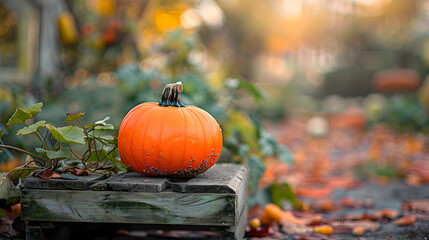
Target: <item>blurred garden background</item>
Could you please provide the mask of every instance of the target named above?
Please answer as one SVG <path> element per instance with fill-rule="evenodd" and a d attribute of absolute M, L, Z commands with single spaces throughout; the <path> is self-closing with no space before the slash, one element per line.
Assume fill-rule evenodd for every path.
<path fill-rule="evenodd" d="M 85 112 L 84 121 L 88 123 L 109 117 L 117 132 L 124 116 L 133 107 L 142 102 L 158 102 L 163 87 L 169 82 L 182 81 L 185 89 L 180 98 L 184 103 L 201 107 L 217 119 L 223 129 L 224 145 L 220 161 L 246 164 L 250 167 L 249 196 L 250 217 L 258 217 L 266 203 L 274 203 L 286 210 L 294 209 L 302 212 L 339 210 L 332 193 L 367 183 L 385 186 L 393 182 L 400 182 L 412 187 L 425 186 L 429 181 L 429 156 L 427 135 L 429 128 L 429 32 L 429 0 L 211 0 L 168 1 L 132 0 L 0 0 L 0 129 L 4 130 L 3 143 L 32 151 L 37 145 L 37 138 L 16 136 L 17 127 L 6 124 L 17 107 L 26 108 L 37 102 L 43 102 L 43 109 L 34 121 L 45 120 L 56 125 L 64 124 L 66 113 Z M 7 172 L 24 163 L 25 155 L 6 150 L 0 157 L 0 171 Z M 366 204 L 384 206 L 375 196 L 365 195 L 354 199 L 353 206 L 359 208 Z M 264 236 L 271 233 L 256 230 L 249 234 Z"/>

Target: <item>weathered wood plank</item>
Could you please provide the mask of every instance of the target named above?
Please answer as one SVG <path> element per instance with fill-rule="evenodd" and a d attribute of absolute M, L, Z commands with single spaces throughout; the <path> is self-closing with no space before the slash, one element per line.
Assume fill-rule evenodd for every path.
<path fill-rule="evenodd" d="M 235 195 L 235 206 L 238 213 L 239 213 L 243 212 L 243 209 L 247 209 L 247 200 L 248 180 L 248 175 L 247 168 L 245 168 L 246 170 L 246 172 L 240 172 L 243 173 L 242 178 L 240 178 L 238 183 L 239 183 L 236 194 Z M 237 214 L 236 217 L 236 221 L 238 221 L 240 216 L 241 215 Z"/>
<path fill-rule="evenodd" d="M 87 176 L 79 176 L 78 180 L 55 179 L 44 180 L 36 177 L 31 176 L 23 179 L 23 184 L 26 188 L 33 189 L 40 189 L 63 190 L 67 190 L 65 189 L 74 190 L 84 190 L 89 189 L 90 186 L 98 181 L 104 179 L 104 176 L 99 174 L 91 174 Z"/>
<path fill-rule="evenodd" d="M 147 177 L 143 175 L 133 172 L 121 174 L 111 176 L 110 178 L 103 181 L 98 182 L 97 185 L 91 187 L 90 189 L 93 190 L 120 191 L 133 192 L 160 192 L 166 189 L 167 183 L 164 178 L 152 177 Z"/>
<path fill-rule="evenodd" d="M 168 190 L 163 192 L 156 193 L 134 192 L 94 191 L 46 190 L 24 189 L 21 204 L 22 211 L 21 214 L 22 219 L 28 221 L 80 222 L 111 223 L 167 224 L 194 225 L 231 226 L 235 224 L 236 216 L 239 213 L 235 207 L 235 198 L 234 194 L 192 193 L 180 194 Z"/>
<path fill-rule="evenodd" d="M 242 185 L 248 174 L 248 170 L 245 166 L 236 164 L 215 164 L 212 168 L 205 173 L 191 179 L 187 180 L 182 180 L 170 179 L 169 182 L 173 191 L 184 193 L 237 193 Z"/>
<path fill-rule="evenodd" d="M 239 216 L 234 226 L 233 226 L 228 229 L 224 230 L 220 232 L 220 239 L 225 240 L 239 240 L 244 239 L 245 233 L 245 229 L 247 222 L 248 211 L 247 207 L 242 209 L 243 210 Z"/>

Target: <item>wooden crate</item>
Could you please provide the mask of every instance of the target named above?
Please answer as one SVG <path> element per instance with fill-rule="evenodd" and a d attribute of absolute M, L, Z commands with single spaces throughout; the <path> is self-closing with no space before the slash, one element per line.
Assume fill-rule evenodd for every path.
<path fill-rule="evenodd" d="M 78 180 L 70 180 L 54 179 L 47 181 L 32 177 L 26 178 L 21 203 L 21 218 L 28 223 L 27 239 L 35 239 L 42 229 L 38 227 L 51 223 L 96 223 L 115 224 L 153 229 L 215 230 L 220 232 L 221 239 L 240 239 L 244 237 L 244 229 L 247 216 L 246 197 L 248 173 L 248 169 L 242 165 L 228 164 L 217 164 L 205 173 L 190 179 L 176 179 L 145 177 L 136 173 L 129 173 L 116 175 L 104 180 L 99 176 L 92 176 L 82 177 Z"/>

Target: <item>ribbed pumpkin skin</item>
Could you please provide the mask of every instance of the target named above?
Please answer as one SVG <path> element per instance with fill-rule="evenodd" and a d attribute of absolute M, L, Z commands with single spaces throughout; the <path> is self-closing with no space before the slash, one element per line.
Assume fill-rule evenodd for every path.
<path fill-rule="evenodd" d="M 214 118 L 209 114 L 200 108 L 192 106 L 180 107 L 162 107 L 155 103 L 144 103 L 135 107 L 127 114 L 122 123 L 119 131 L 118 140 L 118 149 L 122 161 L 134 171 L 144 175 L 153 176 L 188 177 L 195 176 L 208 170 L 218 159 L 221 153 L 222 147 L 222 135 L 220 127 Z"/>

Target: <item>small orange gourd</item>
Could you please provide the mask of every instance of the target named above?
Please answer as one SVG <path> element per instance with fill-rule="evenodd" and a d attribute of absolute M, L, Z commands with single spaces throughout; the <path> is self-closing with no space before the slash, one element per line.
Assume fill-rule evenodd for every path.
<path fill-rule="evenodd" d="M 133 108 L 125 117 L 120 127 L 118 138 L 118 148 L 121 159 L 126 165 L 134 171 L 144 175 L 153 176 L 186 177 L 193 177 L 208 170 L 218 159 L 221 153 L 222 147 L 222 134 L 219 125 L 213 117 L 205 111 L 195 106 L 186 106 L 181 103 L 179 99 L 179 94 L 183 89 L 181 81 L 173 84 L 168 84 L 164 89 L 162 93 L 162 97 L 159 103 L 150 102 L 141 104 Z"/>

